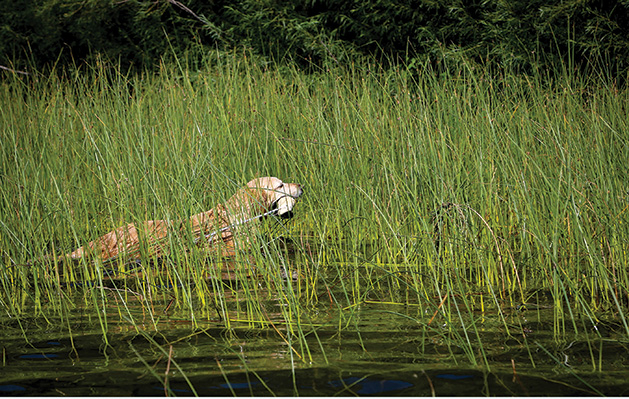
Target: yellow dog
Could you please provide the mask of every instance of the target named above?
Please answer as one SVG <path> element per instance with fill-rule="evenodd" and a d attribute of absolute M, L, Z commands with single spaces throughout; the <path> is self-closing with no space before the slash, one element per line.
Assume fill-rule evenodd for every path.
<path fill-rule="evenodd" d="M 227 201 L 206 212 L 193 215 L 189 220 L 175 223 L 159 220 L 146 221 L 138 226 L 132 223 L 120 227 L 66 255 L 66 258 L 79 259 L 88 256 L 96 257 L 104 261 L 114 259 L 124 254 L 132 258 L 139 256 L 141 241 L 149 250 L 149 256 L 161 256 L 165 250 L 163 244 L 168 235 L 174 232 L 184 234 L 189 230 L 197 246 L 219 249 L 225 255 L 234 254 L 234 237 L 239 230 L 265 216 L 273 215 L 284 218 L 291 217 L 293 208 L 297 200 L 303 193 L 301 185 L 294 183 L 285 183 L 275 177 L 263 177 L 252 180 L 243 188 L 239 190 Z M 225 245 L 219 248 L 221 240 Z"/>

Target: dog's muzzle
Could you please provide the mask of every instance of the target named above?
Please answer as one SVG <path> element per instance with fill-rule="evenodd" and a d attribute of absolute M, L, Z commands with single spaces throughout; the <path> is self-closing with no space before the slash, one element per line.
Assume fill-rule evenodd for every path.
<path fill-rule="evenodd" d="M 274 203 L 275 215 L 284 218 L 288 218 L 292 217 L 293 211 L 292 213 L 293 208 L 296 203 L 296 198 L 286 195 L 281 197 Z"/>
<path fill-rule="evenodd" d="M 273 206 L 275 210 L 275 215 L 285 219 L 290 219 L 293 215 L 292 211 L 298 198 L 304 193 L 300 185 L 298 191 L 294 193 L 284 195 L 274 202 Z"/>

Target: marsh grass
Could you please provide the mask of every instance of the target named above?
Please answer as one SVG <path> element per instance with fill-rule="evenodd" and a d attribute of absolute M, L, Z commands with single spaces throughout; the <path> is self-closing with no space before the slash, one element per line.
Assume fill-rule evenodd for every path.
<path fill-rule="evenodd" d="M 28 77 L 4 74 L 0 86 L 1 165 L 2 184 L 0 188 L 1 306 L 6 313 L 19 319 L 28 311 L 44 318 L 72 313 L 74 293 L 83 293 L 84 304 L 96 310 L 106 337 L 108 307 L 117 307 L 120 316 L 137 324 L 137 316 L 126 305 L 135 297 L 155 327 L 166 309 L 190 320 L 273 328 L 288 345 L 295 360 L 311 360 L 310 336 L 322 347 L 316 332 L 322 327 L 310 311 L 318 306 L 333 309 L 335 316 L 323 324 L 360 331 L 356 309 L 367 303 L 400 304 L 418 308 L 412 317 L 430 334 L 438 334 L 466 351 L 469 362 L 488 366 L 477 311 L 497 314 L 507 334 L 519 334 L 505 315 L 527 306 L 552 306 L 556 339 L 591 331 L 601 319 L 621 321 L 625 335 L 629 330 L 624 314 L 627 307 L 628 191 L 627 94 L 598 77 L 565 76 L 557 81 L 540 75 L 525 77 L 487 70 L 460 60 L 441 60 L 448 66 L 438 71 L 429 65 L 386 69 L 364 63 L 344 70 L 333 66 L 309 75 L 290 67 L 264 67 L 248 54 L 209 54 L 201 68 L 192 70 L 181 60 L 163 63 L 157 73 L 125 75 L 107 61 L 73 71 L 53 71 Z M 286 224 L 270 220 L 254 239 L 263 250 L 241 253 L 231 260 L 214 259 L 189 248 L 189 237 L 170 237 L 168 259 L 152 259 L 144 247 L 140 265 L 121 259 L 106 265 L 88 262 L 54 264 L 40 259 L 65 253 L 125 223 L 150 219 L 181 220 L 222 202 L 253 177 L 266 175 L 304 184 L 305 194 L 296 209 L 296 218 Z M 300 277 L 295 281 L 282 275 L 281 268 Z"/>

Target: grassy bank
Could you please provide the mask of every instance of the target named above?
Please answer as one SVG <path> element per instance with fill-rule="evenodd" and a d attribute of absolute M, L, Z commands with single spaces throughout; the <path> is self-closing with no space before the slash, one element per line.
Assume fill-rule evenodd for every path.
<path fill-rule="evenodd" d="M 552 306 L 557 337 L 588 331 L 602 319 L 618 320 L 625 335 L 629 333 L 624 315 L 629 301 L 627 268 L 629 187 L 627 173 L 627 92 L 614 89 L 602 80 L 566 75 L 561 81 L 489 73 L 464 63 L 439 74 L 429 68 L 382 70 L 370 64 L 348 69 L 331 69 L 308 75 L 294 69 L 265 69 L 245 56 L 214 56 L 198 71 L 176 62 L 164 65 L 158 74 L 125 76 L 105 62 L 88 70 L 23 77 L 5 73 L 0 84 L 1 184 L 0 190 L 1 306 L 12 317 L 64 315 L 76 306 L 74 293 L 95 310 L 116 304 L 124 318 L 134 319 L 124 306 L 132 295 L 141 299 L 151 316 L 156 302 L 170 305 L 192 320 L 214 320 L 227 326 L 236 321 L 267 326 L 277 320 L 287 323 L 287 334 L 304 338 L 310 309 L 324 303 L 334 309 L 339 327 L 351 326 L 355 305 L 376 301 L 417 306 L 413 317 L 428 330 L 435 317 L 445 321 L 456 334 L 452 337 L 471 348 L 477 329 L 474 312 L 495 311 L 507 325 L 505 314 L 527 306 Z M 151 219 L 180 219 L 213 207 L 255 176 L 272 176 L 305 185 L 305 195 L 296 208 L 296 218 L 282 228 L 269 224 L 270 238 L 281 234 L 292 239 L 296 254 L 289 260 L 280 241 L 270 241 L 263 252 L 238 257 L 232 265 L 183 250 L 185 242 L 171 241 L 173 257 L 156 269 L 143 262 L 143 274 L 116 281 L 116 296 L 105 283 L 109 269 L 85 262 L 60 268 L 32 260 L 69 251 L 127 222 Z M 229 266 L 243 274 L 260 273 L 256 279 L 242 278 L 238 291 L 220 282 L 220 269 Z M 266 300 L 284 303 L 281 314 L 270 316 L 261 304 Z M 297 282 L 281 279 L 281 264 L 301 274 Z"/>

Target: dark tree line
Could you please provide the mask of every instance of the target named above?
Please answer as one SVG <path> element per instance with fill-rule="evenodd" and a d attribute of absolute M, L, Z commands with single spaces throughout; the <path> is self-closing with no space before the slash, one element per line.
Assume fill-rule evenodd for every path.
<path fill-rule="evenodd" d="M 14 68 L 39 67 L 56 63 L 80 63 L 98 54 L 126 65 L 150 69 L 165 54 L 193 52 L 200 49 L 249 47 L 256 53 L 277 61 L 289 60 L 307 65 L 319 65 L 324 62 L 346 63 L 360 57 L 374 57 L 380 60 L 406 61 L 435 59 L 451 52 L 459 52 L 476 61 L 525 72 L 558 63 L 584 68 L 602 67 L 616 76 L 627 75 L 629 64 L 629 0 L 375 0 L 75 0 L 0 0 L 0 64 Z"/>

